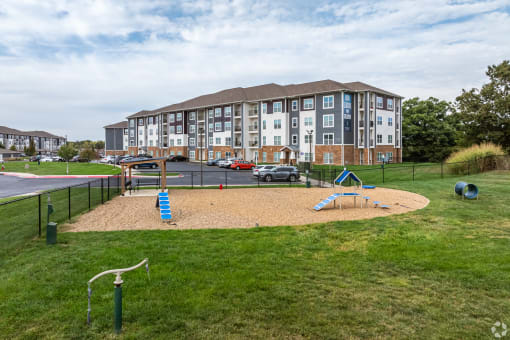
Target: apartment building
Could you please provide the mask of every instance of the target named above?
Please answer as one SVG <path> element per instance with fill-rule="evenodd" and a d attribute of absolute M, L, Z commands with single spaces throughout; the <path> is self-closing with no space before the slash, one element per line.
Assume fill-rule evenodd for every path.
<path fill-rule="evenodd" d="M 6 149 L 10 149 L 13 145 L 17 151 L 23 152 L 25 148 L 28 148 L 32 139 L 34 141 L 37 153 L 42 154 L 56 154 L 59 148 L 66 143 L 66 139 L 63 137 L 57 136 L 44 131 L 22 131 L 10 128 L 4 126 L 0 126 L 0 143 L 2 143 Z"/>
<path fill-rule="evenodd" d="M 144 110 L 128 116 L 128 154 L 148 153 L 155 156 L 186 155 L 192 160 L 206 160 L 210 158 L 238 157 L 259 162 L 293 164 L 310 161 L 321 164 L 374 164 L 384 161 L 401 162 L 401 120 L 401 96 L 361 82 L 342 83 L 330 80 L 288 85 L 269 84 L 244 88 L 235 88 L 201 96 L 179 103 L 149 111 Z"/>
<path fill-rule="evenodd" d="M 114 124 L 108 125 L 104 127 L 105 131 L 105 155 L 123 155 L 127 154 L 128 150 L 129 141 L 128 140 L 128 121 L 123 121 Z"/>

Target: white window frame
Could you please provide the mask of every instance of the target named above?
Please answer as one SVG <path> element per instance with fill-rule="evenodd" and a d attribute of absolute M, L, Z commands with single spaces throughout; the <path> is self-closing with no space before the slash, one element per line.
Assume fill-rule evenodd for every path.
<path fill-rule="evenodd" d="M 393 110 L 393 100 L 392 98 L 388 98 L 387 101 L 387 109 L 389 110 Z"/>
<path fill-rule="evenodd" d="M 334 97 L 333 95 L 329 95 L 327 96 L 323 96 L 323 109 L 333 109 L 334 107 Z M 326 101 L 326 99 L 332 99 L 330 100 Z"/>
<path fill-rule="evenodd" d="M 210 150 L 209 152 L 208 150 L 208 159 L 213 159 L 214 157 L 214 151 Z"/>
<path fill-rule="evenodd" d="M 190 112 L 189 119 L 190 120 L 195 120 L 196 114 L 195 116 L 195 112 Z"/>
<path fill-rule="evenodd" d="M 267 124 L 266 120 L 264 120 L 262 121 L 263 129 L 264 130 L 266 130 L 267 126 Z"/>
<path fill-rule="evenodd" d="M 314 98 L 304 98 L 303 101 L 303 109 L 308 110 L 313 110 L 314 108 Z M 311 105 L 307 105 L 307 101 L 311 101 Z"/>
<path fill-rule="evenodd" d="M 333 153 L 331 152 L 325 152 L 323 155 L 323 164 L 333 164 Z"/>
<path fill-rule="evenodd" d="M 174 123 L 175 121 L 175 114 L 169 114 L 169 121 L 170 123 Z"/>
<path fill-rule="evenodd" d="M 231 131 L 231 122 L 229 121 L 225 121 L 224 125 L 225 129 L 225 131 Z"/>
<path fill-rule="evenodd" d="M 377 134 L 376 137 L 376 141 L 378 144 L 382 144 L 382 134 Z"/>
<path fill-rule="evenodd" d="M 224 117 L 231 117 L 231 106 L 227 106 L 225 107 L 224 108 Z"/>
<path fill-rule="evenodd" d="M 130 137 L 133 138 L 135 137 L 134 131 L 135 132 L 134 130 L 130 130 Z"/>
<path fill-rule="evenodd" d="M 376 108 L 382 109 L 383 107 L 384 109 L 384 98 L 379 96 L 376 96 Z M 379 104 L 379 100 L 380 98 L 380 102 Z"/>
<path fill-rule="evenodd" d="M 333 145 L 334 143 L 334 133 L 324 133 L 323 136 L 323 145 Z M 327 139 L 329 140 L 331 139 L 331 143 L 326 143 L 326 136 L 330 137 L 332 137 Z"/>
<path fill-rule="evenodd" d="M 182 139 L 181 138 L 177 138 L 177 146 L 181 146 L 182 144 Z"/>
<path fill-rule="evenodd" d="M 138 120 L 138 126 L 143 126 L 144 124 L 143 120 L 144 119 L 140 118 Z"/>
<path fill-rule="evenodd" d="M 196 160 L 195 150 L 190 150 L 189 153 L 189 158 L 194 160 L 195 158 Z"/>
<path fill-rule="evenodd" d="M 228 146 L 232 146 L 232 137 L 225 137 L 225 145 Z"/>
<path fill-rule="evenodd" d="M 262 138 L 262 144 L 263 146 L 267 145 L 267 138 L 268 137 L 264 136 Z"/>
<path fill-rule="evenodd" d="M 378 125 L 382 126 L 383 124 L 383 117 L 381 116 L 377 116 L 377 125 Z"/>
<path fill-rule="evenodd" d="M 383 157 L 383 153 L 381 152 L 377 152 L 377 162 L 382 162 L 383 160 L 382 155 Z"/>
<path fill-rule="evenodd" d="M 325 114 L 327 115 L 323 115 L 323 127 L 326 128 L 333 128 L 334 126 L 334 114 Z"/>
<path fill-rule="evenodd" d="M 279 162 L 280 162 L 281 158 L 281 152 L 273 152 L 273 161 L 274 163 Z"/>
<path fill-rule="evenodd" d="M 293 117 L 292 120 L 292 128 L 298 128 L 298 119 L 297 117 Z"/>
<path fill-rule="evenodd" d="M 305 127 L 309 127 L 313 126 L 313 117 L 305 117 L 304 120 L 304 125 Z"/>
<path fill-rule="evenodd" d="M 273 136 L 273 143 L 274 141 L 273 145 L 277 146 L 282 145 L 281 142 L 281 136 Z"/>
<path fill-rule="evenodd" d="M 273 113 L 282 113 L 283 111 L 283 106 L 281 101 L 277 101 L 279 102 L 273 102 Z M 279 106 L 279 110 L 277 112 L 276 107 L 277 107 Z"/>
<path fill-rule="evenodd" d="M 180 112 L 176 114 L 176 121 L 182 121 L 182 113 Z"/>
<path fill-rule="evenodd" d="M 209 123 L 208 126 L 209 132 L 213 132 L 214 130 L 214 123 Z"/>
<path fill-rule="evenodd" d="M 182 133 L 182 125 L 177 125 L 176 132 L 178 134 Z"/>
<path fill-rule="evenodd" d="M 221 145 L 221 137 L 216 137 L 215 140 L 215 145 Z"/>
<path fill-rule="evenodd" d="M 170 126 L 169 129 L 169 133 L 171 134 L 175 134 L 175 126 Z"/>
<path fill-rule="evenodd" d="M 221 117 L 221 108 L 215 108 L 214 111 L 214 117 Z"/>
<path fill-rule="evenodd" d="M 314 143 L 313 142 L 313 135 L 305 134 L 304 136 L 304 140 L 305 144 L 308 144 L 306 145 L 310 144 L 310 142 Z M 311 141 L 309 140 L 311 139 Z"/>
<path fill-rule="evenodd" d="M 210 136 L 209 135 L 208 141 L 208 145 L 213 145 L 214 143 L 214 137 Z"/>
<path fill-rule="evenodd" d="M 217 132 L 222 130 L 222 123 L 220 122 L 215 122 L 214 125 L 214 131 Z"/>
<path fill-rule="evenodd" d="M 267 114 L 267 103 L 262 103 L 261 106 L 261 113 L 263 114 Z"/>
<path fill-rule="evenodd" d="M 393 118 L 392 117 L 388 117 L 388 126 L 393 126 Z"/>
<path fill-rule="evenodd" d="M 387 140 L 388 140 L 388 144 L 393 144 L 393 135 L 390 134 L 386 137 L 388 137 Z"/>
<path fill-rule="evenodd" d="M 292 145 L 297 145 L 298 143 L 298 136 L 297 134 L 293 134 L 292 137 Z"/>
<path fill-rule="evenodd" d="M 393 160 L 393 152 L 386 152 L 386 161 L 388 161 L 388 162 Z"/>
<path fill-rule="evenodd" d="M 274 122 L 274 129 L 281 129 L 282 123 L 281 124 L 281 119 L 275 119 Z"/>
<path fill-rule="evenodd" d="M 195 138 L 191 137 L 189 139 L 189 145 L 191 146 L 195 146 Z"/>
<path fill-rule="evenodd" d="M 292 100 L 291 105 L 292 109 L 290 110 L 294 111 L 298 111 L 298 100 Z"/>
<path fill-rule="evenodd" d="M 132 119 L 130 121 L 130 127 L 134 127 L 136 122 L 134 121 L 136 120 Z"/>
<path fill-rule="evenodd" d="M 262 152 L 262 162 L 265 162 L 263 163 L 267 162 L 267 152 Z"/>
<path fill-rule="evenodd" d="M 189 125 L 189 132 L 190 134 L 195 133 L 195 125 Z"/>
<path fill-rule="evenodd" d="M 216 159 L 220 159 L 221 157 L 221 151 L 216 151 L 215 156 Z"/>

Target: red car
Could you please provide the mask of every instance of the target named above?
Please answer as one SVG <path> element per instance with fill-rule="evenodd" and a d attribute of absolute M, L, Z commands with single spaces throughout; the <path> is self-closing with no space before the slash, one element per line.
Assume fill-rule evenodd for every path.
<path fill-rule="evenodd" d="M 249 170 L 254 168 L 255 166 L 256 165 L 247 161 L 239 160 L 235 160 L 230 166 L 231 169 L 241 170 L 241 169 L 245 170 Z"/>

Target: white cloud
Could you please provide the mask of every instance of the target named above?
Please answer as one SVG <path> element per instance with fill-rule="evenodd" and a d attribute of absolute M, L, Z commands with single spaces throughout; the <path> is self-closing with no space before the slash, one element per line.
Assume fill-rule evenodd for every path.
<path fill-rule="evenodd" d="M 248 86 L 271 82 L 284 83 L 309 81 L 328 78 L 343 81 L 361 80 L 408 97 L 431 95 L 451 101 L 462 89 L 482 85 L 486 65 L 498 63 L 510 55 L 510 47 L 507 42 L 510 35 L 509 1 L 438 1 L 418 2 L 401 0 L 390 2 L 359 1 L 348 3 L 324 3 L 312 10 L 305 4 L 302 10 L 292 8 L 293 2 L 235 0 L 231 1 L 93 1 L 31 1 L 3 0 L 0 7 L 0 124 L 22 129 L 43 129 L 67 135 L 71 138 L 103 138 L 102 126 L 122 119 L 127 115 L 142 109 L 152 109 L 205 93 L 238 86 Z M 148 38 L 141 41 L 126 39 L 134 32 L 147 32 Z"/>

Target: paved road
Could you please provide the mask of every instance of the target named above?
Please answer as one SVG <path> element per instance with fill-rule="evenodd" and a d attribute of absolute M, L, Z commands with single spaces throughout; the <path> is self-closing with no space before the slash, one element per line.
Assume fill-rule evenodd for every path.
<path fill-rule="evenodd" d="M 48 190 L 83 183 L 87 183 L 88 181 L 92 181 L 95 179 L 27 179 L 10 176 L 6 176 L 0 175 L 0 198 L 22 195 L 44 190 Z"/>

